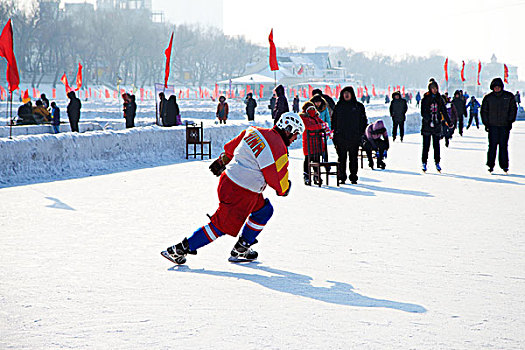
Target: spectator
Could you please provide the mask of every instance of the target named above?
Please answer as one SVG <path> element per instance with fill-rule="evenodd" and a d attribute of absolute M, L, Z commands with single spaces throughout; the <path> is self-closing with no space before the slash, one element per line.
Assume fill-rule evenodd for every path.
<path fill-rule="evenodd" d="M 55 134 L 59 133 L 60 119 L 60 110 L 59 108 L 54 101 L 51 103 L 52 112 L 51 110 L 51 124 L 53 128 Z"/>
<path fill-rule="evenodd" d="M 164 92 L 160 92 L 159 95 L 159 117 L 161 124 L 161 125 L 166 126 L 167 120 L 167 102 L 168 102 L 165 96 Z"/>
<path fill-rule="evenodd" d="M 167 111 L 166 112 L 166 116 L 164 124 L 165 127 L 177 126 L 177 116 L 181 114 L 180 113 L 179 107 L 176 101 L 176 96 L 172 95 L 171 94 L 166 104 Z"/>
<path fill-rule="evenodd" d="M 339 180 L 344 184 L 346 180 L 346 163 L 348 157 L 350 174 L 349 179 L 352 184 L 356 184 L 358 179 L 358 153 L 361 140 L 367 125 L 367 119 L 364 105 L 357 101 L 353 87 L 347 86 L 341 90 L 339 99 L 335 107 L 331 120 L 331 125 L 334 132 L 333 140 L 338 156 L 339 165 L 338 174 Z"/>
<path fill-rule="evenodd" d="M 452 101 L 453 106 L 454 106 L 457 113 L 458 123 L 457 122 L 458 130 L 460 135 L 463 136 L 464 117 L 466 118 L 467 116 L 466 103 L 462 95 L 462 94 L 461 90 L 456 90 L 454 94 L 454 97 Z"/>
<path fill-rule="evenodd" d="M 219 99 L 219 103 L 217 107 L 217 110 L 216 115 L 219 120 L 219 123 L 222 124 L 222 123 L 226 124 L 226 119 L 227 121 L 229 111 L 229 107 L 224 96 L 220 96 Z"/>
<path fill-rule="evenodd" d="M 422 123 L 421 132 L 423 139 L 422 164 L 422 169 L 425 173 L 427 170 L 427 163 L 430 146 L 431 141 L 432 141 L 434 152 L 434 159 L 437 171 L 441 171 L 440 162 L 440 137 L 442 133 L 442 121 L 444 118 L 448 125 L 451 124 L 443 98 L 439 93 L 439 87 L 436 81 L 431 77 L 428 87 L 428 90 L 421 101 L 421 107 Z"/>
<path fill-rule="evenodd" d="M 50 106 L 49 101 L 44 93 L 42 93 L 40 97 L 41 100 L 45 108 L 48 109 Z"/>
<path fill-rule="evenodd" d="M 289 112 L 289 106 L 288 101 L 285 95 L 285 90 L 283 86 L 282 85 L 278 85 L 274 90 L 277 97 L 276 98 L 275 106 L 273 110 L 272 116 L 274 119 L 274 123 L 275 125 L 283 113 Z"/>
<path fill-rule="evenodd" d="M 515 97 L 512 93 L 505 91 L 503 81 L 499 78 L 495 78 L 490 85 L 491 92 L 484 97 L 481 106 L 481 115 L 482 121 L 488 134 L 488 142 L 487 165 L 491 173 L 494 169 L 497 149 L 499 146 L 499 164 L 502 170 L 507 173 L 509 168 L 508 147 L 508 143 L 510 132 L 512 128 L 512 123 L 516 120 L 517 112 L 517 107 Z"/>
<path fill-rule="evenodd" d="M 515 99 L 517 104 L 518 104 L 519 107 L 521 103 L 521 96 L 519 91 L 517 91 L 515 95 Z"/>
<path fill-rule="evenodd" d="M 474 118 L 476 125 L 476 126 L 479 130 L 479 122 L 478 115 L 479 107 L 481 106 L 474 96 L 472 96 L 470 101 L 469 102 L 466 107 L 467 109 L 470 107 L 469 113 L 470 113 L 469 121 L 467 127 L 466 126 L 467 130 L 471 125 Z"/>
<path fill-rule="evenodd" d="M 246 108 L 246 112 L 248 119 L 248 121 L 254 121 L 255 109 L 257 107 L 257 103 L 255 99 L 254 100 L 253 95 L 252 93 L 248 93 L 246 98 L 245 100 Z"/>
<path fill-rule="evenodd" d="M 74 91 L 70 91 L 67 95 L 70 100 L 70 101 L 67 107 L 67 112 L 72 132 L 79 132 L 79 128 L 78 124 L 80 119 L 81 111 L 81 101 L 77 98 L 75 93 Z"/>
<path fill-rule="evenodd" d="M 329 130 L 330 128 L 331 130 L 331 123 L 328 103 L 327 102 L 322 96 L 323 95 L 316 94 L 308 101 L 311 103 L 315 106 L 316 109 L 319 113 L 319 119 L 320 119 L 327 124 Z M 304 105 L 303 107 L 303 113 L 304 111 Z"/>
<path fill-rule="evenodd" d="M 364 104 L 366 103 L 366 96 L 364 93 L 361 97 L 361 103 Z"/>
<path fill-rule="evenodd" d="M 36 124 L 36 122 L 33 115 L 32 108 L 32 104 L 30 100 L 27 103 L 23 104 L 19 107 L 17 112 L 18 118 L 16 124 L 19 125 Z"/>
<path fill-rule="evenodd" d="M 416 100 L 416 107 L 420 107 L 421 95 L 419 91 L 418 91 L 415 98 Z"/>
<path fill-rule="evenodd" d="M 385 94 L 385 104 L 386 104 L 390 103 L 390 99 L 388 95 Z"/>
<path fill-rule="evenodd" d="M 325 94 L 323 94 L 321 89 L 313 89 L 312 91 L 312 95 L 316 95 L 317 94 L 319 95 L 326 101 L 328 109 L 329 115 L 331 116 L 335 107 L 335 103 L 333 99 L 329 96 Z"/>
<path fill-rule="evenodd" d="M 47 108 L 45 108 L 43 103 L 40 99 L 36 101 L 36 106 L 32 108 L 32 112 L 34 116 L 34 118 L 37 124 L 45 123 L 50 121 L 50 113 Z"/>
<path fill-rule="evenodd" d="M 388 134 L 385 126 L 383 120 L 377 120 L 377 121 L 367 126 L 363 140 L 363 148 L 367 155 L 369 166 L 372 170 L 374 166 L 373 161 L 372 151 L 376 152 L 377 163 L 377 167 L 381 169 L 385 169 L 386 165 L 383 160 L 383 158 L 386 154 L 386 152 L 389 148 L 389 143 Z"/>
<path fill-rule="evenodd" d="M 298 95 L 295 95 L 294 99 L 293 100 L 293 112 L 295 113 L 299 113 L 299 105 L 300 101 Z"/>
<path fill-rule="evenodd" d="M 392 94 L 392 101 L 390 105 L 390 115 L 392 118 L 393 124 L 392 137 L 395 142 L 397 134 L 397 129 L 399 128 L 400 139 L 403 143 L 404 133 L 404 124 L 406 120 L 406 113 L 408 109 L 407 101 L 401 98 L 401 94 L 398 90 Z"/>
<path fill-rule="evenodd" d="M 129 100 L 126 113 L 126 128 L 132 128 L 136 125 L 134 125 L 134 120 L 136 116 L 137 105 L 136 102 L 136 98 L 134 94 L 130 94 L 132 95 L 129 95 Z"/>
<path fill-rule="evenodd" d="M 370 95 L 367 94 L 366 97 L 366 104 L 369 104 L 370 102 Z"/>
<path fill-rule="evenodd" d="M 273 119 L 273 115 L 276 102 L 276 98 L 275 91 L 272 95 L 272 96 L 269 101 L 268 110 L 269 108 L 272 115 L 272 119 Z"/>
<path fill-rule="evenodd" d="M 301 118 L 305 127 L 302 137 L 303 141 L 303 153 L 305 157 L 303 169 L 304 181 L 305 185 L 311 185 L 309 175 L 308 177 L 309 168 L 308 159 L 313 162 L 319 162 L 322 154 L 326 151 L 326 145 L 315 142 L 309 139 L 307 135 L 308 131 L 324 130 L 326 125 L 319 117 L 319 112 L 310 100 L 303 105 L 303 111 L 300 115 Z M 314 183 L 318 184 L 321 179 L 314 175 Z M 320 95 L 315 95 L 316 97 L 322 98 Z M 308 153 L 308 145 L 310 149 L 310 153 Z"/>

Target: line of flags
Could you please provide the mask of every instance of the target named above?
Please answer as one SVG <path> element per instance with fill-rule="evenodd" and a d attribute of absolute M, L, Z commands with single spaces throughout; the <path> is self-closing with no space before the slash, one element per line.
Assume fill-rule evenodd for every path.
<path fill-rule="evenodd" d="M 83 67 L 79 61 L 78 65 L 78 69 L 76 77 L 76 88 L 74 89 L 69 85 L 66 73 L 64 71 L 64 73 L 60 80 L 64 85 L 65 86 L 66 94 L 70 92 L 71 91 L 79 91 L 82 86 L 82 69 Z"/>
<path fill-rule="evenodd" d="M 449 63 L 448 57 L 447 57 L 444 64 L 444 69 L 445 81 L 449 82 L 448 67 L 448 61 Z M 482 67 L 481 61 L 479 59 L 478 63 L 477 76 L 477 85 L 481 85 L 480 78 Z M 504 73 L 504 82 L 508 84 L 509 71 L 507 65 L 503 63 Z M 465 61 L 462 61 L 461 78 L 462 82 L 466 81 L 464 73 L 465 71 Z"/>

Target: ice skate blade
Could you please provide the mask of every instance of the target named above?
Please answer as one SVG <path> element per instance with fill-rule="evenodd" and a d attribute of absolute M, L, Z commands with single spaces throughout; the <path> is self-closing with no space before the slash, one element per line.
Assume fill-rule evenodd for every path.
<path fill-rule="evenodd" d="M 184 257 L 178 260 L 180 261 L 178 262 L 171 257 L 167 251 L 162 251 L 160 254 L 165 258 L 175 264 L 180 265 L 185 263 L 186 262 L 186 258 Z"/>
<path fill-rule="evenodd" d="M 238 258 L 236 257 L 230 256 L 228 259 L 229 262 L 234 263 L 244 263 L 253 262 L 257 260 L 257 258 L 253 259 Z"/>

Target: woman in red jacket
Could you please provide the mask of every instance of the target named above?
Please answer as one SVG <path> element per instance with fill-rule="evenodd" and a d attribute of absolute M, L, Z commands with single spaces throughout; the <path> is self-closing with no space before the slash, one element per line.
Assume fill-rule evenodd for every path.
<path fill-rule="evenodd" d="M 219 101 L 219 105 L 218 103 L 216 115 L 219 120 L 219 123 L 222 124 L 222 123 L 226 124 L 226 119 L 227 121 L 229 111 L 229 107 L 224 96 L 220 96 Z"/>
<path fill-rule="evenodd" d="M 323 139 L 319 140 L 309 139 L 307 135 L 308 131 L 325 130 L 327 129 L 327 124 L 320 119 L 319 114 L 315 106 L 312 102 L 308 101 L 303 106 L 303 111 L 300 116 L 305 126 L 305 130 L 302 135 L 303 143 L 303 153 L 305 157 L 304 164 L 304 179 L 305 185 L 310 185 L 310 178 L 308 175 L 308 166 L 309 161 L 319 162 L 322 155 L 326 150 L 326 146 Z M 314 184 L 321 180 L 314 176 Z"/>

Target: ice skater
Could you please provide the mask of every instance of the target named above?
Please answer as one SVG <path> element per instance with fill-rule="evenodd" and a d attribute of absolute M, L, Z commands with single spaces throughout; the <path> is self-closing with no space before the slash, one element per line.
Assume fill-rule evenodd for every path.
<path fill-rule="evenodd" d="M 256 238 L 261 232 L 273 214 L 273 208 L 269 200 L 264 198 L 262 194 L 267 185 L 274 189 L 278 196 L 287 196 L 290 191 L 291 182 L 288 178 L 288 146 L 296 140 L 298 135 L 304 132 L 304 125 L 300 117 L 294 113 L 288 112 L 283 114 L 273 128 L 250 127 L 229 142 L 225 144 L 223 154 L 209 166 L 214 175 L 220 176 L 218 188 L 219 206 L 216 212 L 211 216 L 208 224 L 199 228 L 189 237 L 183 239 L 180 243 L 169 247 L 161 253 L 167 259 L 177 264 L 185 264 L 187 254 L 196 254 L 198 249 L 212 242 L 221 236 L 226 235 L 237 237 L 242 228 L 242 233 L 232 250 L 229 262 L 250 261 L 256 260 L 259 254 L 250 247 L 257 242 Z"/>

